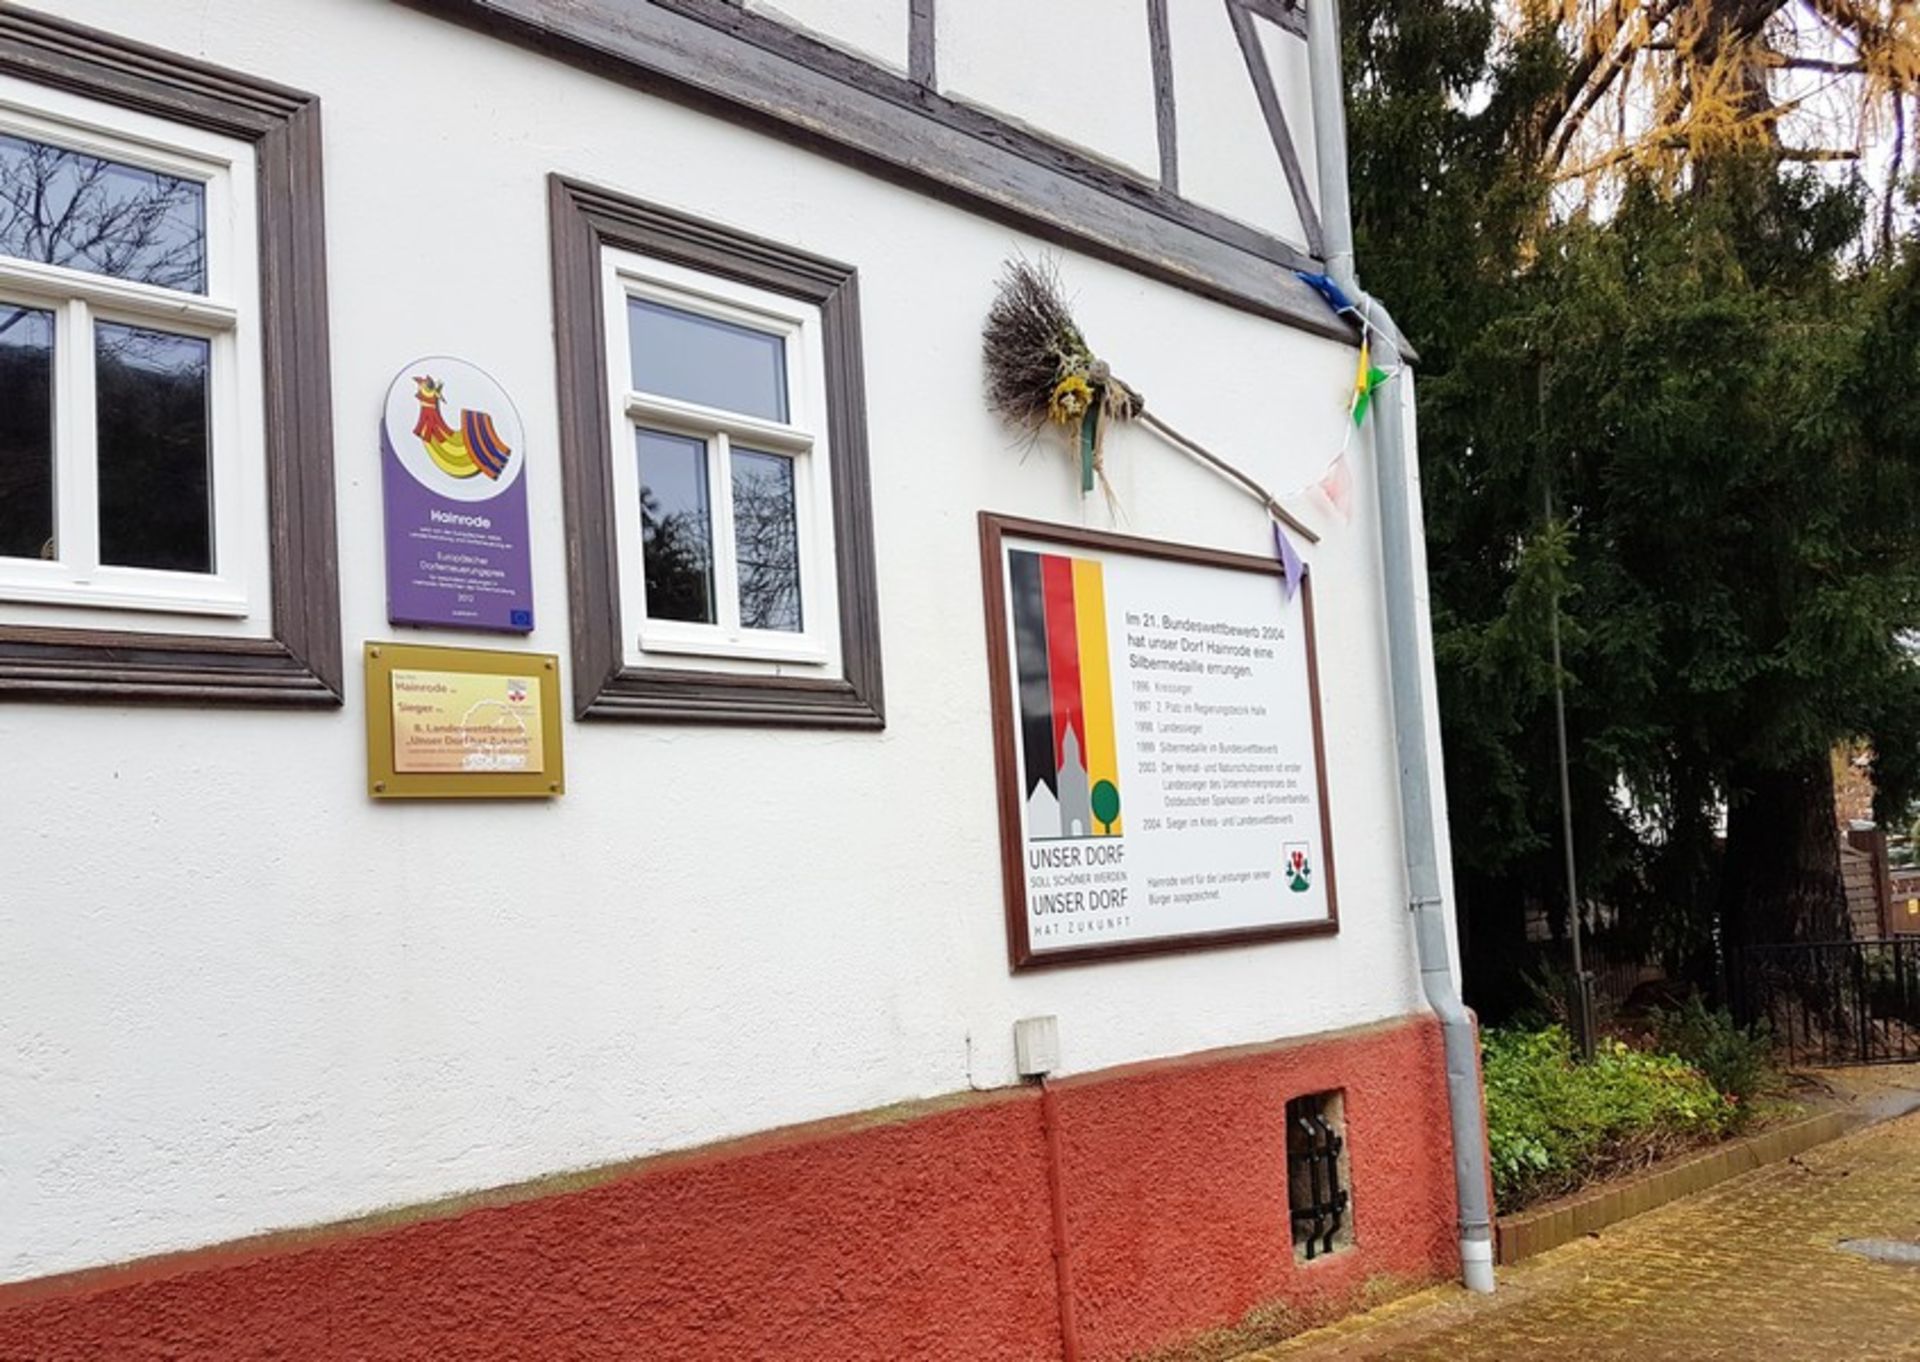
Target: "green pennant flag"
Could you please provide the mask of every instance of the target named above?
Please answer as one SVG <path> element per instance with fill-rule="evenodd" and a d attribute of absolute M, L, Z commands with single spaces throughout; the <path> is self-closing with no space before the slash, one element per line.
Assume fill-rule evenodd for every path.
<path fill-rule="evenodd" d="M 1387 380 L 1388 375 L 1378 367 L 1368 366 L 1363 383 L 1357 385 L 1353 405 L 1353 417 L 1356 428 L 1363 423 L 1370 406 L 1374 390 Z"/>

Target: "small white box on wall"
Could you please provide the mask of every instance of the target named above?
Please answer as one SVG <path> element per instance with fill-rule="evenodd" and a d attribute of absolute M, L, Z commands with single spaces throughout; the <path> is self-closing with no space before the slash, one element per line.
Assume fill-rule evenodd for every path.
<path fill-rule="evenodd" d="M 1048 1015 L 1020 1019 L 1015 1022 L 1014 1033 L 1017 1073 L 1026 1078 L 1043 1077 L 1053 1072 L 1059 1065 L 1059 1041 L 1057 1016 Z"/>

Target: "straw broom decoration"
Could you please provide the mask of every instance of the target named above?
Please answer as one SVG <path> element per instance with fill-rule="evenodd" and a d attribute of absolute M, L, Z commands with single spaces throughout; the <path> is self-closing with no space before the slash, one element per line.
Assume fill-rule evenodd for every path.
<path fill-rule="evenodd" d="M 1094 354 L 1061 295 L 1057 275 L 1051 264 L 1015 259 L 1007 263 L 982 332 L 988 402 L 999 415 L 1037 436 L 1051 426 L 1068 435 L 1079 466 L 1082 494 L 1090 494 L 1098 482 L 1112 499 L 1104 468 L 1104 440 L 1108 427 L 1134 421 L 1241 486 L 1276 519 L 1310 543 L 1318 543 L 1318 535 L 1282 507 L 1277 498 L 1249 475 L 1167 424 L 1147 408 L 1144 395 L 1114 374 L 1109 364 Z"/>

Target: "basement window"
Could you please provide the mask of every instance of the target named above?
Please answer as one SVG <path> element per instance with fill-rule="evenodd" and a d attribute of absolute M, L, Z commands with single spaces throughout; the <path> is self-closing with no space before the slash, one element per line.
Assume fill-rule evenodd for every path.
<path fill-rule="evenodd" d="M 1293 1248 L 1296 1262 L 1309 1262 L 1353 1246 L 1350 1175 L 1345 1134 L 1343 1093 L 1335 1090 L 1301 1096 L 1288 1101 L 1286 1110 L 1287 1180 Z"/>

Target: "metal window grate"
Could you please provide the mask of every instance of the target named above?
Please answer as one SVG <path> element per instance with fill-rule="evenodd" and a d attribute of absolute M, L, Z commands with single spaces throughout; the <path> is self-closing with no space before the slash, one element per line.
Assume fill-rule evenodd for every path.
<path fill-rule="evenodd" d="M 1351 1200 L 1347 1182 L 1342 1101 L 1339 1092 L 1325 1092 L 1292 1099 L 1287 1105 L 1288 1190 L 1293 1243 L 1296 1257 L 1309 1262 L 1346 1246 L 1352 1241 L 1349 1213 Z"/>
<path fill-rule="evenodd" d="M 1920 935 L 1873 939 L 1752 946 L 1732 955 L 1730 973 L 1735 1008 L 1743 1020 L 1764 1025 L 1791 1067 L 1920 1062 Z"/>

